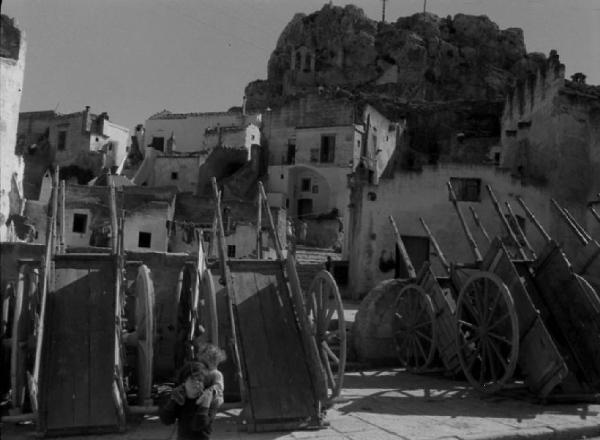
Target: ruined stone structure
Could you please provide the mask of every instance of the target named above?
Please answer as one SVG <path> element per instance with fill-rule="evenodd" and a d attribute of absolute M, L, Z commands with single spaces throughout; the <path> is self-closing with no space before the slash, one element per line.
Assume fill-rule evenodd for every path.
<path fill-rule="evenodd" d="M 164 110 L 148 118 L 145 123 L 145 133 L 142 142 L 144 147 L 150 147 L 163 152 L 167 152 L 169 139 L 175 139 L 176 147 L 171 149 L 181 152 L 188 152 L 204 150 L 210 150 L 218 145 L 232 147 L 246 147 L 249 154 L 251 144 L 260 144 L 260 129 L 262 117 L 260 113 L 246 114 L 242 111 L 195 113 L 174 113 Z"/>
<path fill-rule="evenodd" d="M 25 63 L 26 45 L 24 35 L 15 24 L 13 20 L 1 14 L 0 41 L 0 155 L 0 242 L 14 239 L 9 233 L 6 223 L 11 214 L 22 215 L 23 193 L 22 183 L 24 167 L 22 156 L 16 149 L 17 129 L 19 109 L 21 100 Z"/>
<path fill-rule="evenodd" d="M 548 193 L 569 210 L 581 224 L 596 236 L 600 235 L 600 227 L 587 208 L 587 202 L 597 199 L 597 194 L 600 190 L 600 86 L 585 85 L 585 75 L 576 73 L 570 81 L 565 79 L 565 66 L 560 63 L 558 54 L 553 50 L 548 60 L 539 70 L 513 88 L 507 97 L 502 118 L 502 165 L 510 170 L 513 175 L 523 180 L 547 188 Z M 553 236 L 568 246 L 574 237 L 554 210 L 547 228 Z"/>
<path fill-rule="evenodd" d="M 115 169 L 121 166 L 126 158 L 129 140 L 129 130 L 110 121 L 107 113 L 93 114 L 87 106 L 83 111 L 66 114 L 60 114 L 54 111 L 23 112 L 19 115 L 18 138 L 18 149 L 23 152 L 25 160 L 25 176 L 24 180 L 25 194 L 28 199 L 38 199 L 42 178 L 47 170 L 57 165 L 61 168 L 61 179 L 72 180 L 80 184 L 85 184 L 104 169 Z"/>

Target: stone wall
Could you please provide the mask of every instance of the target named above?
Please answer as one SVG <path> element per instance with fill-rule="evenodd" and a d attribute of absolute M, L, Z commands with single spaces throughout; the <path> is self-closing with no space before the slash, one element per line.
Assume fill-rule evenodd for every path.
<path fill-rule="evenodd" d="M 394 277 L 393 265 L 385 264 L 395 256 L 395 238 L 388 217 L 393 216 L 401 234 L 413 237 L 427 237 L 419 221 L 419 217 L 423 217 L 445 253 L 448 260 L 454 262 L 470 262 L 474 260 L 455 211 L 449 199 L 446 183 L 452 178 L 481 178 L 480 201 L 459 203 L 483 254 L 488 247 L 482 235 L 476 227 L 468 210 L 469 205 L 473 206 L 491 236 L 505 236 L 500 221 L 491 204 L 485 185 L 491 185 L 501 203 L 508 200 L 517 214 L 524 217 L 514 197 L 522 196 L 542 224 L 547 225 L 551 214 L 549 195 L 543 187 L 525 185 L 505 172 L 491 166 L 448 164 L 436 166 L 425 166 L 421 172 L 397 173 L 393 179 L 381 179 L 378 185 L 357 185 L 352 194 L 349 225 L 346 234 L 350 265 L 349 271 L 353 297 L 361 297 L 381 281 Z M 541 237 L 529 221 L 525 219 L 525 233 L 535 248 L 539 249 L 542 244 Z M 441 275 L 444 271 L 433 256 L 435 271 Z"/>
<path fill-rule="evenodd" d="M 502 165 L 521 179 L 545 185 L 548 189 L 548 197 L 554 197 L 586 228 L 597 237 L 600 233 L 600 226 L 587 209 L 587 202 L 596 200 L 600 187 L 600 87 L 587 85 L 583 82 L 569 81 L 564 79 L 564 66 L 560 62 L 557 53 L 552 51 L 546 65 L 541 68 L 536 75 L 521 83 L 508 95 L 502 119 Z M 575 238 L 556 211 L 552 211 L 548 226 L 550 235 L 566 245 L 568 253 L 576 248 Z"/>
<path fill-rule="evenodd" d="M 6 241 L 8 237 L 8 231 L 5 223 L 11 214 L 20 214 L 23 197 L 22 183 L 24 170 L 23 156 L 16 154 L 18 118 L 21 99 L 25 64 L 26 44 L 24 35 L 16 26 L 13 20 L 4 15 L 1 16 L 0 51 L 0 155 L 0 241 Z"/>
<path fill-rule="evenodd" d="M 207 129 L 213 129 L 218 126 L 223 127 L 244 127 L 250 123 L 260 127 L 262 118 L 261 114 L 244 114 L 238 111 L 232 112 L 197 113 L 178 114 L 164 111 L 147 119 L 145 123 L 145 146 L 151 145 L 153 137 L 163 137 L 166 145 L 167 139 L 173 134 L 175 138 L 176 150 L 182 152 L 198 151 L 208 146 L 205 136 Z"/>

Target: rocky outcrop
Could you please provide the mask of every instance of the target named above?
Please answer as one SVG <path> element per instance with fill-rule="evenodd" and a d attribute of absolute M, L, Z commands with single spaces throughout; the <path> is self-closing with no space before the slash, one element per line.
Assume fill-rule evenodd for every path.
<path fill-rule="evenodd" d="M 421 13 L 399 18 L 395 23 L 379 23 L 368 18 L 361 9 L 351 5 L 341 7 L 327 4 L 319 11 L 308 15 L 296 14 L 282 32 L 268 63 L 268 80 L 251 82 L 246 89 L 247 107 L 253 109 L 280 104 L 283 97 L 309 91 L 313 88 L 337 86 L 356 91 L 383 92 L 407 100 L 437 101 L 462 100 L 503 100 L 506 90 L 519 76 L 536 71 L 538 64 L 546 58 L 539 54 L 527 54 L 522 30 L 515 28 L 502 30 L 486 16 L 474 16 L 463 14 L 442 18 L 430 13 Z"/>

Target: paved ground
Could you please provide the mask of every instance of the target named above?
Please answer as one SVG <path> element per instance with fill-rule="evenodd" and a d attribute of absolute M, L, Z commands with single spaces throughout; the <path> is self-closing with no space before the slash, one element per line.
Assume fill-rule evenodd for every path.
<path fill-rule="evenodd" d="M 558 404 L 541 406 L 521 393 L 490 397 L 478 395 L 462 382 L 452 381 L 433 376 L 415 376 L 399 370 L 386 370 L 347 374 L 342 401 L 328 412 L 329 428 L 316 431 L 297 431 L 285 433 L 246 434 L 237 431 L 234 411 L 219 415 L 215 424 L 214 440 L 252 439 L 257 440 L 288 440 L 309 439 L 330 440 L 443 439 L 453 440 L 546 439 L 561 440 L 600 437 L 600 404 Z M 103 440 L 167 440 L 174 434 L 173 429 L 162 425 L 154 418 L 148 418 L 141 423 L 131 426 L 126 434 L 97 436 Z M 33 426 L 3 425 L 2 439 L 33 439 Z M 90 439 L 95 437 L 72 437 L 72 439 Z"/>

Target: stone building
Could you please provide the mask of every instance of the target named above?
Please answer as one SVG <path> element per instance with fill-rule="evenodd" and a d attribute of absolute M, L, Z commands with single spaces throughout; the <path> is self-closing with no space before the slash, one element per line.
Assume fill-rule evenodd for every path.
<path fill-rule="evenodd" d="M 543 224 L 547 224 L 551 211 L 549 195 L 545 188 L 525 183 L 511 175 L 508 171 L 491 164 L 450 163 L 423 166 L 419 171 L 402 170 L 387 178 L 381 179 L 377 185 L 366 183 L 357 175 L 352 176 L 350 183 L 352 189 L 346 247 L 349 258 L 349 283 L 352 297 L 360 298 L 381 281 L 399 276 L 406 277 L 396 249 L 394 233 L 388 217 L 393 216 L 414 266 L 418 270 L 425 261 L 431 261 L 437 274 L 441 276 L 445 273 L 433 255 L 433 247 L 419 220 L 421 216 L 427 223 L 449 261 L 464 263 L 474 262 L 474 258 L 450 199 L 446 185 L 450 180 L 457 193 L 459 205 L 478 244 L 483 255 L 487 249 L 488 243 L 472 219 L 469 209 L 473 207 L 490 236 L 501 236 L 509 246 L 510 242 L 485 187 L 491 185 L 506 214 L 504 202 L 508 201 L 516 214 L 518 221 L 534 248 L 540 249 L 543 243 L 541 237 L 518 206 L 515 197 L 521 196 Z"/>
<path fill-rule="evenodd" d="M 83 111 L 66 114 L 60 114 L 54 111 L 23 112 L 19 115 L 18 136 L 18 148 L 23 152 L 25 159 L 25 196 L 30 199 L 38 199 L 42 177 L 48 168 L 58 165 L 61 169 L 61 179 L 68 180 L 72 178 L 78 183 L 85 184 L 103 169 L 115 169 L 123 163 L 127 155 L 129 139 L 129 130 L 110 121 L 107 113 L 93 114 L 87 106 Z"/>
<path fill-rule="evenodd" d="M 336 99 L 315 94 L 300 98 L 268 113 L 263 131 L 269 146 L 268 192 L 272 204 L 287 208 L 290 216 L 297 218 L 334 213 L 344 219 L 349 197 L 347 182 L 349 174 L 360 169 L 375 184 L 388 167 L 405 127 L 404 121 L 392 121 L 379 112 L 376 108 L 368 104 L 360 106 L 346 99 Z"/>
<path fill-rule="evenodd" d="M 145 132 L 143 143 L 143 147 L 150 147 L 162 152 L 176 151 L 181 152 L 191 152 L 205 150 L 210 150 L 218 145 L 233 147 L 245 146 L 249 153 L 251 144 L 260 144 L 260 138 L 261 114 L 257 113 L 249 114 L 237 110 L 225 112 L 190 113 L 174 113 L 164 110 L 148 118 L 144 125 Z M 169 147 L 169 139 L 176 139 L 176 147 Z"/>
<path fill-rule="evenodd" d="M 198 249 L 198 237 L 202 242 L 203 249 L 210 257 L 218 257 L 218 244 L 213 234 L 215 210 L 216 205 L 213 197 L 201 196 L 195 196 L 191 194 L 179 194 L 177 200 L 174 221 L 170 230 L 169 252 L 183 252 L 196 253 Z M 227 254 L 228 258 L 256 258 L 258 233 L 257 228 L 258 207 L 255 201 L 242 200 L 234 197 L 225 196 L 222 203 L 223 210 L 222 214 Z M 262 258 L 272 259 L 276 257 L 275 246 L 269 232 L 269 223 L 266 215 L 263 211 L 261 229 L 261 248 Z M 287 218 L 285 208 L 270 208 L 280 242 L 285 248 Z"/>
<path fill-rule="evenodd" d="M 16 148 L 18 117 L 21 99 L 25 64 L 26 44 L 23 33 L 9 17 L 1 14 L 0 39 L 0 155 L 0 241 L 7 241 L 13 239 L 10 235 L 6 223 L 11 215 L 21 215 L 23 206 L 23 189 L 22 185 L 24 166 L 22 155 Z"/>
<path fill-rule="evenodd" d="M 566 207 L 582 226 L 595 236 L 600 236 L 600 226 L 587 208 L 588 202 L 598 200 L 600 189 L 600 87 L 586 84 L 584 74 L 574 74 L 571 80 L 565 79 L 565 66 L 560 63 L 558 54 L 553 51 L 537 73 L 520 82 L 507 97 L 502 118 L 501 145 L 501 163 L 518 179 L 547 188 L 548 197 L 553 197 Z M 554 209 L 546 226 L 553 237 L 570 248 L 574 237 Z"/>

